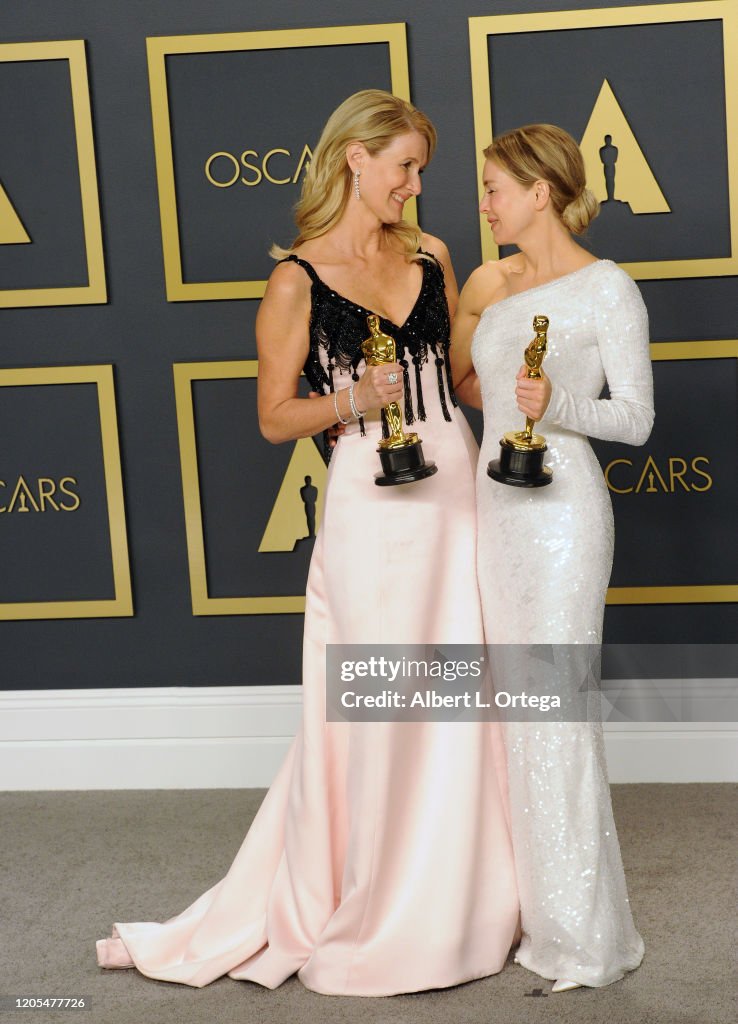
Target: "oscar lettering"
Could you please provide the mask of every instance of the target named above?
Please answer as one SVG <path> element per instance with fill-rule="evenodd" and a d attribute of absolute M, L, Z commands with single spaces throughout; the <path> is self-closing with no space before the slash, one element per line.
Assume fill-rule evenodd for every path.
<path fill-rule="evenodd" d="M 527 416 L 524 430 L 507 432 L 500 442 L 500 458 L 489 462 L 487 472 L 494 481 L 514 486 L 537 487 L 549 484 L 552 480 L 552 470 L 542 464 L 547 447 L 545 438 L 541 435 L 533 433 L 534 421 Z M 524 355 L 528 379 L 541 380 L 541 366 L 547 350 L 547 334 L 549 323 L 547 316 L 537 315 L 533 320 L 534 338 L 525 350 Z"/>
<path fill-rule="evenodd" d="M 379 442 L 378 451 L 383 472 L 375 475 L 375 483 L 380 486 L 396 485 L 423 479 L 438 472 L 435 463 L 426 463 L 423 455 L 421 440 L 416 433 L 405 434 L 403 430 L 402 412 L 397 402 L 393 401 L 382 409 L 383 420 L 386 425 L 388 435 Z M 370 335 L 363 343 L 362 348 L 367 366 L 375 366 L 395 362 L 396 356 L 396 346 L 394 338 L 381 332 L 378 316 L 373 314 L 366 317 Z"/>

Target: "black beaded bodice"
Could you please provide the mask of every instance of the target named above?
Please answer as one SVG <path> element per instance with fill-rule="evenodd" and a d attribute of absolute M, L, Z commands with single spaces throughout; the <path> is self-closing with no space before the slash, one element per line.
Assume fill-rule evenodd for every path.
<path fill-rule="evenodd" d="M 452 421 L 446 402 L 443 374 L 445 366 L 447 391 L 451 402 L 456 407 L 449 361 L 450 321 L 444 286 L 443 269 L 437 259 L 428 253 L 421 262 L 423 274 L 420 292 L 413 308 L 404 324 L 398 325 L 380 315 L 381 330 L 395 338 L 397 361 L 403 368 L 405 422 L 409 425 L 426 419 L 420 371 L 433 353 L 439 393 L 444 419 Z M 310 348 L 304 371 L 313 390 L 323 394 L 334 392 L 334 370 L 351 371 L 354 381 L 359 379 L 357 368 L 363 360 L 362 345 L 368 333 L 367 318 L 372 312 L 333 291 L 322 281 L 310 263 L 292 254 L 285 259 L 296 262 L 307 272 L 312 282 L 309 333 Z M 416 405 L 414 410 L 409 380 L 409 366 L 414 366 Z M 321 349 L 325 354 L 325 365 L 321 358 Z"/>

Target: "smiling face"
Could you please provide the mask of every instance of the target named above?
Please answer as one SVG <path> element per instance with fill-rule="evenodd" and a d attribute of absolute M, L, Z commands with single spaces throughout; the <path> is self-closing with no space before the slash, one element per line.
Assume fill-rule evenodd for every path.
<path fill-rule="evenodd" d="M 524 186 L 509 174 L 494 160 L 486 160 L 483 173 L 484 191 L 479 208 L 481 213 L 485 215 L 493 233 L 497 245 L 518 243 L 520 238 L 533 223 L 536 210 L 536 191 L 535 184 L 530 187 Z"/>
<path fill-rule="evenodd" d="M 360 151 L 356 150 L 351 166 L 360 170 L 360 188 L 361 200 L 381 222 L 387 224 L 398 223 L 402 220 L 404 204 L 408 199 L 421 193 L 421 175 L 428 159 L 427 142 L 419 132 L 411 131 L 405 134 L 397 136 L 382 150 L 372 156 L 362 145 Z"/>

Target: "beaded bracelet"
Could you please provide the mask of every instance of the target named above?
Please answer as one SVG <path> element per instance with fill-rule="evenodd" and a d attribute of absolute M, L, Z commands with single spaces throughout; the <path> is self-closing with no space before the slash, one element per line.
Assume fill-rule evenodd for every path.
<path fill-rule="evenodd" d="M 338 391 L 334 391 L 333 394 L 334 407 L 337 419 L 342 425 L 346 425 L 351 422 L 351 418 L 344 419 L 341 415 L 338 406 Z"/>
<path fill-rule="evenodd" d="M 349 402 L 352 414 L 356 420 L 360 420 L 364 415 L 365 413 L 359 411 L 356 405 L 354 397 L 354 389 L 357 382 L 353 380 L 349 387 Z"/>

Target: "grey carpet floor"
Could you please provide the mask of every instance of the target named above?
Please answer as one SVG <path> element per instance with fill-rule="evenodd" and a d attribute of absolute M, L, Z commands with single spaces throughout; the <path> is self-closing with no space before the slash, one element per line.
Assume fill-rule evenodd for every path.
<path fill-rule="evenodd" d="M 733 1024 L 732 1002 L 735 981 L 731 929 L 736 786 L 727 785 L 639 785 L 613 786 L 613 801 L 636 923 L 646 942 L 646 957 L 640 969 L 610 987 L 550 995 L 550 984 L 509 961 L 501 974 L 454 988 L 386 998 L 323 997 L 306 990 L 294 976 L 274 991 L 224 977 L 202 990 L 153 981 L 133 971 L 102 971 L 96 966 L 94 940 L 108 934 L 112 920 L 163 920 L 179 912 L 224 875 L 263 797 L 263 790 L 0 793 L 2 892 L 0 967 L 0 995 L 86 995 L 92 1007 L 84 1012 L 38 1010 L 0 1014 L 0 1020 L 92 1024 L 224 1024 L 259 1021 L 268 1024 L 330 1024 L 347 1021 L 359 1024 L 695 1024 Z"/>

